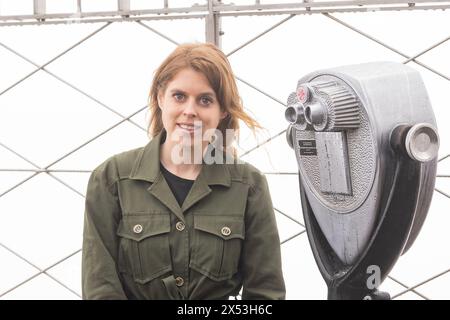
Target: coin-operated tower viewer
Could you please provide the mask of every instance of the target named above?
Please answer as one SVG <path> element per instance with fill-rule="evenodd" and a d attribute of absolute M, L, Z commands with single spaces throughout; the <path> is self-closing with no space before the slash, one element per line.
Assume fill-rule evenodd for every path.
<path fill-rule="evenodd" d="M 388 62 L 377 62 L 358 65 L 346 66 L 310 73 L 299 80 L 295 91 L 289 95 L 285 116 L 289 124 L 287 132 L 288 143 L 294 150 L 298 165 L 301 203 L 309 241 L 317 264 L 327 285 L 329 299 L 388 299 L 390 295 L 378 291 L 377 287 L 387 276 L 399 257 L 411 247 L 423 224 L 429 208 L 434 189 L 439 141 L 434 114 L 424 85 L 419 73 L 406 65 Z"/>

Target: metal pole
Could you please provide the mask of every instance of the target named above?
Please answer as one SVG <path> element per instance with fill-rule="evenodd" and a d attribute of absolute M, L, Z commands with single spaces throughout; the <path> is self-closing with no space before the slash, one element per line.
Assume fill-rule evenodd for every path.
<path fill-rule="evenodd" d="M 38 21 L 45 21 L 45 17 L 44 19 L 43 16 L 45 16 L 46 12 L 46 0 L 34 0 L 33 3 L 33 12 L 35 16 L 36 16 Z M 41 15 L 42 17 L 40 17 Z"/>
<path fill-rule="evenodd" d="M 118 9 L 122 16 L 123 17 L 129 17 L 130 7 L 130 0 L 118 0 Z"/>
<path fill-rule="evenodd" d="M 34 0 L 33 5 L 34 10 L 33 11 L 35 15 L 45 15 L 46 11 L 46 0 Z"/>
<path fill-rule="evenodd" d="M 221 30 L 221 24 L 220 15 L 214 12 L 214 4 L 221 4 L 221 0 L 217 1 L 215 0 L 208 0 L 208 14 L 205 20 L 205 38 L 206 42 L 214 43 L 217 47 L 221 48 L 221 36 L 223 33 Z"/>

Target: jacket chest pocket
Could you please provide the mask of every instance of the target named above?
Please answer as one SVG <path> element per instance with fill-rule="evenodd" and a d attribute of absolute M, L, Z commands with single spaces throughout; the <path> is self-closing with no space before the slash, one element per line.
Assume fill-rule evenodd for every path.
<path fill-rule="evenodd" d="M 144 216 L 124 216 L 120 223 L 116 234 L 121 238 L 118 255 L 118 264 L 119 272 L 125 272 L 133 275 L 136 282 L 143 284 L 148 282 L 172 269 L 169 245 L 170 219 L 169 215 L 148 215 Z"/>
<path fill-rule="evenodd" d="M 192 255 L 190 263 L 190 267 L 216 281 L 220 281 L 231 278 L 238 270 L 238 266 L 241 252 L 242 243 L 245 238 L 245 231 L 243 217 L 233 216 L 216 216 L 194 215 L 194 230 Z"/>

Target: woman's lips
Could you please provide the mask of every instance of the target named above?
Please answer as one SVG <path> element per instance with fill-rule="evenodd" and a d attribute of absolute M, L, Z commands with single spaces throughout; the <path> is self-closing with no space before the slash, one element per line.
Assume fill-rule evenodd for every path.
<path fill-rule="evenodd" d="M 201 126 L 196 126 L 187 124 L 183 124 L 177 123 L 177 128 L 178 128 L 182 130 L 187 132 L 192 133 L 197 130 L 201 128 Z"/>

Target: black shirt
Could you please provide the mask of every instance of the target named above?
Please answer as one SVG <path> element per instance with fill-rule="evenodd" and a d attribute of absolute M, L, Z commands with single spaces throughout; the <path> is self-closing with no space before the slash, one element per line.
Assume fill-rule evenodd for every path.
<path fill-rule="evenodd" d="M 181 207 L 191 188 L 195 180 L 191 180 L 182 178 L 174 174 L 169 171 L 160 163 L 161 171 L 171 190 L 180 206 Z"/>

